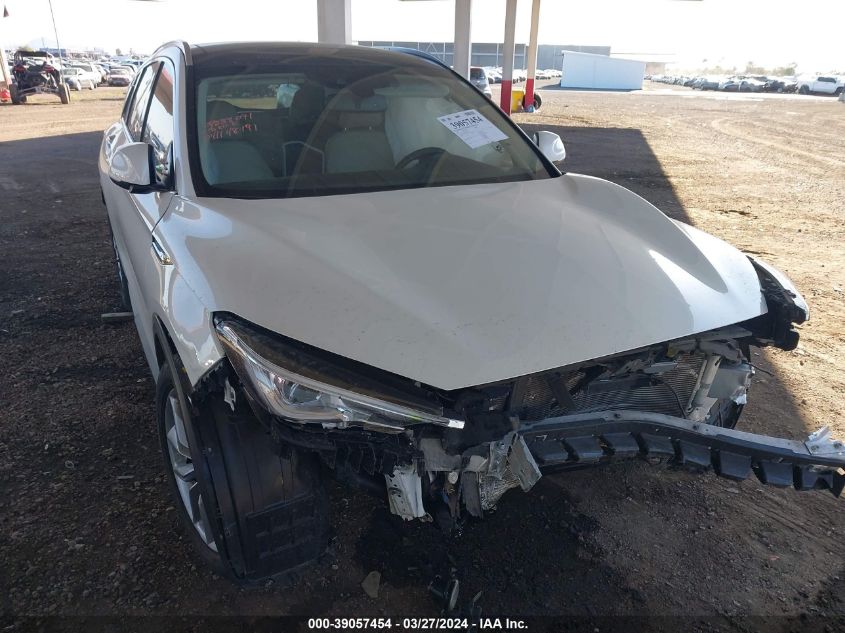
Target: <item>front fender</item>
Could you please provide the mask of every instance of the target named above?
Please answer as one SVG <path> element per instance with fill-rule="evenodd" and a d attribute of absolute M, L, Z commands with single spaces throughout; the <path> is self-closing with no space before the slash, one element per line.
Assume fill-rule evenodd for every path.
<path fill-rule="evenodd" d="M 224 353 L 215 335 L 211 312 L 173 265 L 160 266 L 161 294 L 158 310 L 153 314 L 154 328 L 164 329 L 174 350 L 179 355 L 190 385 L 195 386 L 203 376 L 223 358 Z M 164 359 L 157 347 L 157 360 L 160 367 Z M 159 344 L 167 344 L 167 341 L 158 341 Z"/>

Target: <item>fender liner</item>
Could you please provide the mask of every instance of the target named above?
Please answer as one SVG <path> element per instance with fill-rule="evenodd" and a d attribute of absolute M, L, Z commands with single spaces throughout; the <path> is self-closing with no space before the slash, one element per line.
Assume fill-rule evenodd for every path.
<path fill-rule="evenodd" d="M 233 406 L 225 402 L 221 394 L 192 392 L 187 374 L 176 359 L 175 351 L 163 324 L 157 317 L 154 322 L 156 344 L 172 374 L 177 395 L 185 411 L 190 411 L 193 423 L 185 425 L 191 444 L 202 452 L 202 459 L 194 459 L 202 494 L 207 503 L 218 551 L 235 581 L 245 584 L 261 584 L 267 579 L 287 574 L 312 562 L 324 551 L 328 541 L 329 529 L 327 492 L 322 482 L 317 457 L 276 443 L 253 415 L 247 403 L 240 402 Z"/>

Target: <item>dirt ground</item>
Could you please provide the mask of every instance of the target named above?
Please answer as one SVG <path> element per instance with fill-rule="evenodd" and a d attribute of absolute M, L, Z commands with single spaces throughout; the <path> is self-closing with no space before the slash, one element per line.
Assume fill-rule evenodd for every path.
<path fill-rule="evenodd" d="M 92 615 L 133 616 L 154 614 L 375 616 L 436 615 L 440 609 L 425 589 L 432 576 L 454 566 L 462 584 L 461 607 L 475 595 L 484 615 L 571 615 L 601 622 L 602 616 L 637 615 L 626 631 L 683 623 L 684 630 L 842 630 L 845 625 L 845 505 L 827 493 L 768 489 L 751 480 L 738 484 L 709 475 L 695 475 L 640 461 L 543 478 L 530 494 L 509 492 L 495 513 L 446 543 L 429 524 L 396 525 L 381 502 L 338 487 L 332 488 L 334 540 L 330 552 L 291 586 L 244 591 L 213 575 L 192 557 L 168 495 L 153 419 L 153 387 L 133 324 L 104 325 L 99 315 L 117 308 L 118 297 L 105 212 L 100 199 L 96 160 L 101 131 L 120 114 L 123 90 L 102 88 L 93 93 L 75 93 L 69 107 L 45 97 L 25 106 L 0 106 L 0 242 L 6 263 L 0 281 L 0 613 L 11 631 L 33 624 L 19 616 Z M 740 428 L 797 438 L 826 423 L 845 437 L 845 270 L 845 154 L 845 105 L 832 99 L 706 94 L 664 89 L 622 94 L 548 90 L 541 111 L 514 117 L 528 130 L 547 129 L 561 133 L 569 153 L 561 168 L 600 176 L 629 187 L 664 210 L 771 262 L 789 275 L 810 302 L 812 317 L 795 352 L 763 351 L 753 359 L 760 366 Z M 373 569 L 382 573 L 379 597 L 371 600 L 360 588 L 361 579 Z"/>

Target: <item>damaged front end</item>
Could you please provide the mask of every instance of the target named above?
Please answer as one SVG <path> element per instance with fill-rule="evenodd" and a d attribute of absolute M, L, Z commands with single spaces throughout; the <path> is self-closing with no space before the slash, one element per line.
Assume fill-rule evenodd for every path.
<path fill-rule="evenodd" d="M 392 512 L 406 519 L 431 519 L 435 514 L 457 520 L 465 514 L 479 517 L 493 508 L 508 489 L 530 490 L 545 470 L 573 468 L 633 457 L 658 457 L 700 468 L 711 468 L 719 475 L 740 480 L 754 473 L 762 483 L 799 489 L 827 489 L 839 496 L 845 485 L 845 447 L 824 429 L 799 442 L 734 430 L 755 371 L 750 361 L 750 346 L 774 345 L 792 350 L 798 339 L 793 326 L 809 318 L 806 304 L 788 280 L 770 266 L 752 259 L 769 311 L 750 321 L 639 349 L 500 382 L 451 391 L 437 389 L 298 343 L 226 314 L 217 314 L 216 329 L 234 371 L 223 377 L 231 405 L 242 393 L 278 443 L 315 453 L 345 481 L 385 491 Z"/>

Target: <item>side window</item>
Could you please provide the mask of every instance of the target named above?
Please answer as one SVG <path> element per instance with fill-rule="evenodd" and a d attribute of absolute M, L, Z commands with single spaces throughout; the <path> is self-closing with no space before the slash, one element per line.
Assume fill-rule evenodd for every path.
<path fill-rule="evenodd" d="M 158 61 L 146 67 L 138 81 L 134 93 L 133 101 L 127 113 L 126 123 L 133 140 L 140 140 L 149 102 L 151 88 L 160 64 Z"/>
<path fill-rule="evenodd" d="M 820 82 L 831 83 L 835 83 L 835 79 L 834 79 L 830 77 L 819 77 L 818 80 Z"/>
<path fill-rule="evenodd" d="M 173 67 L 169 61 L 164 61 L 153 89 L 143 134 L 141 140 L 150 144 L 155 150 L 155 177 L 158 184 L 169 186 L 171 179 L 171 149 L 174 131 L 173 105 L 174 95 L 174 72 Z"/>

